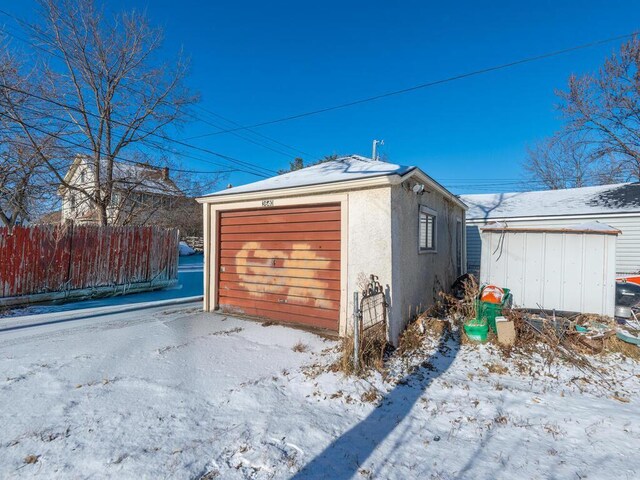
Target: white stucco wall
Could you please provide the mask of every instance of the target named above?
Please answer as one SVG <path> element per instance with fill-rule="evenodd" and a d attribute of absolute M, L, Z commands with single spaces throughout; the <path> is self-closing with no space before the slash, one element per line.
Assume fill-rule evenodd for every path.
<path fill-rule="evenodd" d="M 385 290 L 390 290 L 392 281 L 391 204 L 391 187 L 347 192 L 348 218 L 342 220 L 347 229 L 346 240 L 348 244 L 347 273 L 347 296 L 348 300 L 347 321 L 351 327 L 353 315 L 353 293 L 363 290 L 362 279 L 367 280 L 371 274 L 377 275 Z"/>
<path fill-rule="evenodd" d="M 432 305 L 437 298 L 440 291 L 447 291 L 450 286 L 458 275 L 458 269 L 456 263 L 456 221 L 460 220 L 461 246 L 461 272 L 465 272 L 464 210 L 436 191 L 427 191 L 420 196 L 412 192 L 413 180 L 391 188 L 392 213 L 391 217 L 393 278 L 391 283 L 390 334 L 393 341 L 402 332 L 408 320 L 418 312 Z M 436 211 L 436 252 L 420 253 L 418 246 L 419 205 L 424 205 Z"/>

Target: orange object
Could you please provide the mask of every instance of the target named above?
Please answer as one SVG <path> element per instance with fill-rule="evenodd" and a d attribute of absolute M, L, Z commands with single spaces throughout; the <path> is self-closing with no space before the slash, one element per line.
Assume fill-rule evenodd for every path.
<path fill-rule="evenodd" d="M 625 277 L 619 278 L 616 280 L 621 283 L 632 283 L 640 285 L 640 276 L 634 275 L 633 275 Z"/>
<path fill-rule="evenodd" d="M 488 303 L 497 304 L 501 304 L 504 297 L 504 291 L 502 288 L 492 285 L 488 285 L 483 288 L 481 295 L 481 301 Z"/>

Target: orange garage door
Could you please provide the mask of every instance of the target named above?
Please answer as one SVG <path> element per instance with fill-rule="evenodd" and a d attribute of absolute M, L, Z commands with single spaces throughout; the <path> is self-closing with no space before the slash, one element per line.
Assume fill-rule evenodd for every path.
<path fill-rule="evenodd" d="M 292 322 L 334 330 L 338 330 L 340 301 L 340 239 L 341 219 L 339 205 L 312 206 L 221 212 L 219 220 L 220 238 L 218 306 L 224 311 L 288 322 Z"/>

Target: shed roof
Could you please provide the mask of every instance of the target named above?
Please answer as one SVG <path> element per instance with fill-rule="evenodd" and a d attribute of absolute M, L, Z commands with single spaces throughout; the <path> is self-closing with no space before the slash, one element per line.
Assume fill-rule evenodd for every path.
<path fill-rule="evenodd" d="M 470 207 L 467 214 L 467 220 L 482 220 L 527 217 L 551 217 L 575 215 L 625 213 L 636 212 L 640 214 L 640 182 L 554 190 L 489 194 L 461 195 L 460 199 Z"/>
<path fill-rule="evenodd" d="M 577 225 L 557 226 L 530 227 L 510 226 L 505 222 L 494 222 L 480 228 L 483 231 L 516 232 L 558 233 L 581 233 L 594 234 L 617 235 L 622 232 L 618 229 L 613 227 L 596 221 L 592 222 L 588 222 Z"/>
<path fill-rule="evenodd" d="M 331 161 L 322 163 L 252 183 L 219 191 L 206 195 L 208 197 L 291 188 L 325 184 L 385 176 L 402 176 L 416 169 L 414 166 L 406 166 L 374 160 L 356 155 L 350 155 Z"/>

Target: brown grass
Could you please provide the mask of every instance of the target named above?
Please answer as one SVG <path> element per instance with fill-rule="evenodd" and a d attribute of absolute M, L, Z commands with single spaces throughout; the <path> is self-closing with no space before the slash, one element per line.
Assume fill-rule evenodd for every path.
<path fill-rule="evenodd" d="M 604 351 L 607 353 L 619 353 L 625 357 L 640 361 L 640 347 L 636 345 L 625 342 L 614 336 L 604 340 Z"/>
<path fill-rule="evenodd" d="M 343 338 L 342 341 L 341 356 L 335 367 L 336 370 L 339 370 L 348 375 L 355 374 L 360 374 L 372 369 L 382 371 L 384 366 L 384 354 L 387 346 L 386 327 L 383 323 L 367 330 L 361 334 L 359 350 L 359 368 L 357 372 L 354 363 L 354 344 L 352 336 Z"/>
<path fill-rule="evenodd" d="M 292 348 L 293 352 L 304 353 L 308 351 L 308 345 L 305 344 L 300 341 L 299 340 Z"/>

